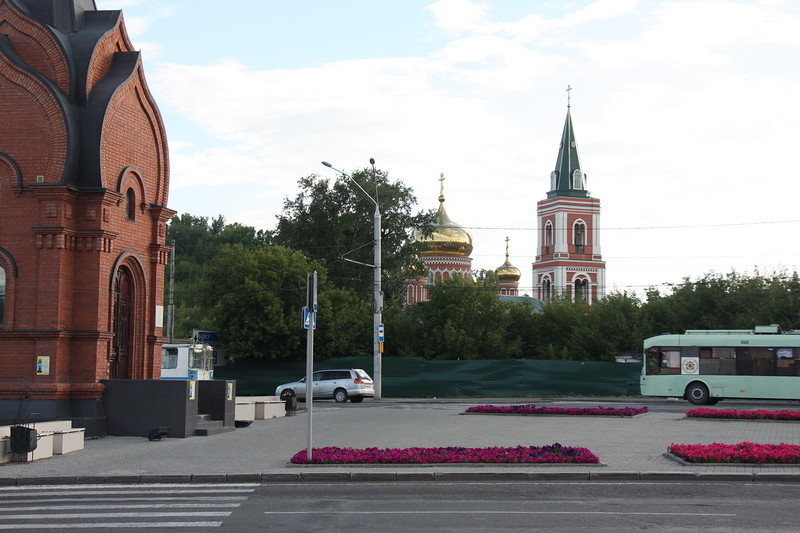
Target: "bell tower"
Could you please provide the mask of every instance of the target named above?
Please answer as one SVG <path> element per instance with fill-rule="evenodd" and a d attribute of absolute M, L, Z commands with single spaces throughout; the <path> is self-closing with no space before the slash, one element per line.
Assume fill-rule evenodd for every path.
<path fill-rule="evenodd" d="M 567 113 L 555 167 L 550 176 L 550 190 L 547 194 L 547 198 L 537 203 L 537 228 L 538 242 L 536 259 L 532 266 L 534 290 L 538 299 L 547 300 L 564 296 L 574 301 L 585 301 L 589 306 L 605 295 L 605 263 L 601 256 L 599 223 L 600 213 L 600 201 L 590 196 L 587 187 L 587 176 L 581 165 L 572 122 L 568 86 L 568 100 Z"/>

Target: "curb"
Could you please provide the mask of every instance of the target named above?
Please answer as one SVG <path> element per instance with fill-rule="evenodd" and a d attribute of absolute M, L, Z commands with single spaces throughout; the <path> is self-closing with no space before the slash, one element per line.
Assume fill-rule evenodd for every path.
<path fill-rule="evenodd" d="M 367 482 L 519 482 L 558 481 L 562 482 L 611 481 L 654 481 L 681 482 L 685 481 L 714 482 L 742 481 L 749 482 L 800 482 L 800 473 L 762 472 L 691 472 L 669 471 L 662 472 L 642 471 L 627 471 L 549 472 L 545 471 L 531 472 L 500 472 L 472 471 L 450 472 L 384 472 L 351 471 L 343 472 L 251 473 L 229 474 L 144 475 L 51 476 L 41 477 L 0 478 L 0 487 L 23 486 L 108 484 L 196 484 L 252 483 L 259 484 L 302 483 Z"/>

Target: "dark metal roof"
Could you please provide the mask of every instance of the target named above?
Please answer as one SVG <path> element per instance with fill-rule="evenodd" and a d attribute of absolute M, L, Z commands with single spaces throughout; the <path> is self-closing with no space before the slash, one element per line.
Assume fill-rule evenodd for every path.
<path fill-rule="evenodd" d="M 39 21 L 49 26 L 53 27 L 66 34 L 78 31 L 83 28 L 85 12 L 97 10 L 94 0 L 13 0 Z"/>
<path fill-rule="evenodd" d="M 585 187 L 585 175 L 582 171 L 569 107 L 568 109 L 555 168 L 551 175 L 551 191 L 547 193 L 548 199 L 559 196 L 580 197 L 589 197 L 588 192 Z"/>

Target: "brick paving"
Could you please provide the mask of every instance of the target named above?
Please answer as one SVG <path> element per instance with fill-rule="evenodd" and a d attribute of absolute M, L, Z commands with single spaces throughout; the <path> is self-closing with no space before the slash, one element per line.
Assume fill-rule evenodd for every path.
<path fill-rule="evenodd" d="M 306 448 L 308 416 L 304 411 L 295 416 L 255 422 L 249 427 L 210 437 L 197 437 L 150 442 L 138 437 L 110 437 L 87 441 L 84 450 L 33 462 L 0 465 L 0 485 L 55 482 L 82 483 L 105 481 L 127 482 L 186 481 L 239 481 L 425 479 L 525 479 L 549 477 L 564 479 L 614 478 L 619 479 L 758 479 L 800 480 L 800 466 L 721 466 L 682 465 L 664 456 L 670 443 L 754 442 L 800 444 L 800 422 L 688 419 L 681 413 L 653 412 L 630 418 L 606 417 L 463 415 L 465 409 L 477 401 L 417 401 L 383 400 L 356 405 L 327 403 L 315 406 L 313 420 L 313 445 L 352 447 L 468 446 L 473 447 L 560 444 L 587 447 L 599 457 L 603 465 L 547 466 L 471 465 L 403 466 L 324 466 L 302 467 L 287 464 L 292 455 Z"/>

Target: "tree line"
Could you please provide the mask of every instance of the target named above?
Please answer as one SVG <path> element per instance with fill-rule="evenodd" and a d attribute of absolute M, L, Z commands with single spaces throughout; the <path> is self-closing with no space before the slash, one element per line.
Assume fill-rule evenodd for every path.
<path fill-rule="evenodd" d="M 481 272 L 477 277 L 455 277 L 429 286 L 430 301 L 404 309 L 405 282 L 422 269 L 413 231 L 431 232 L 434 211 L 415 211 L 416 200 L 412 190 L 383 171 L 364 169 L 348 174 L 366 190 L 374 190 L 382 212 L 384 316 L 387 356 L 420 356 L 430 359 L 470 359 L 513 358 L 582 360 L 612 360 L 616 355 L 639 353 L 644 338 L 663 333 L 678 333 L 688 329 L 747 329 L 764 324 L 792 325 L 800 319 L 800 279 L 797 272 L 709 273 L 693 281 L 688 278 L 665 290 L 651 287 L 642 299 L 629 292 L 614 292 L 592 305 L 559 299 L 542 303 L 531 298 L 499 299 L 499 286 L 492 272 Z M 319 283 L 318 326 L 315 335 L 315 356 L 321 359 L 342 356 L 362 356 L 372 354 L 373 279 L 372 258 L 374 204 L 344 178 L 332 180 L 313 175 L 299 179 L 297 197 L 286 198 L 273 230 L 262 230 L 217 218 L 198 217 L 187 213 L 173 218 L 168 227 L 168 242 L 175 242 L 174 321 L 175 338 L 189 338 L 193 329 L 215 330 L 220 334 L 221 345 L 230 359 L 253 358 L 280 360 L 305 358 L 305 333 L 300 324 L 307 274 L 317 270 Z"/>

